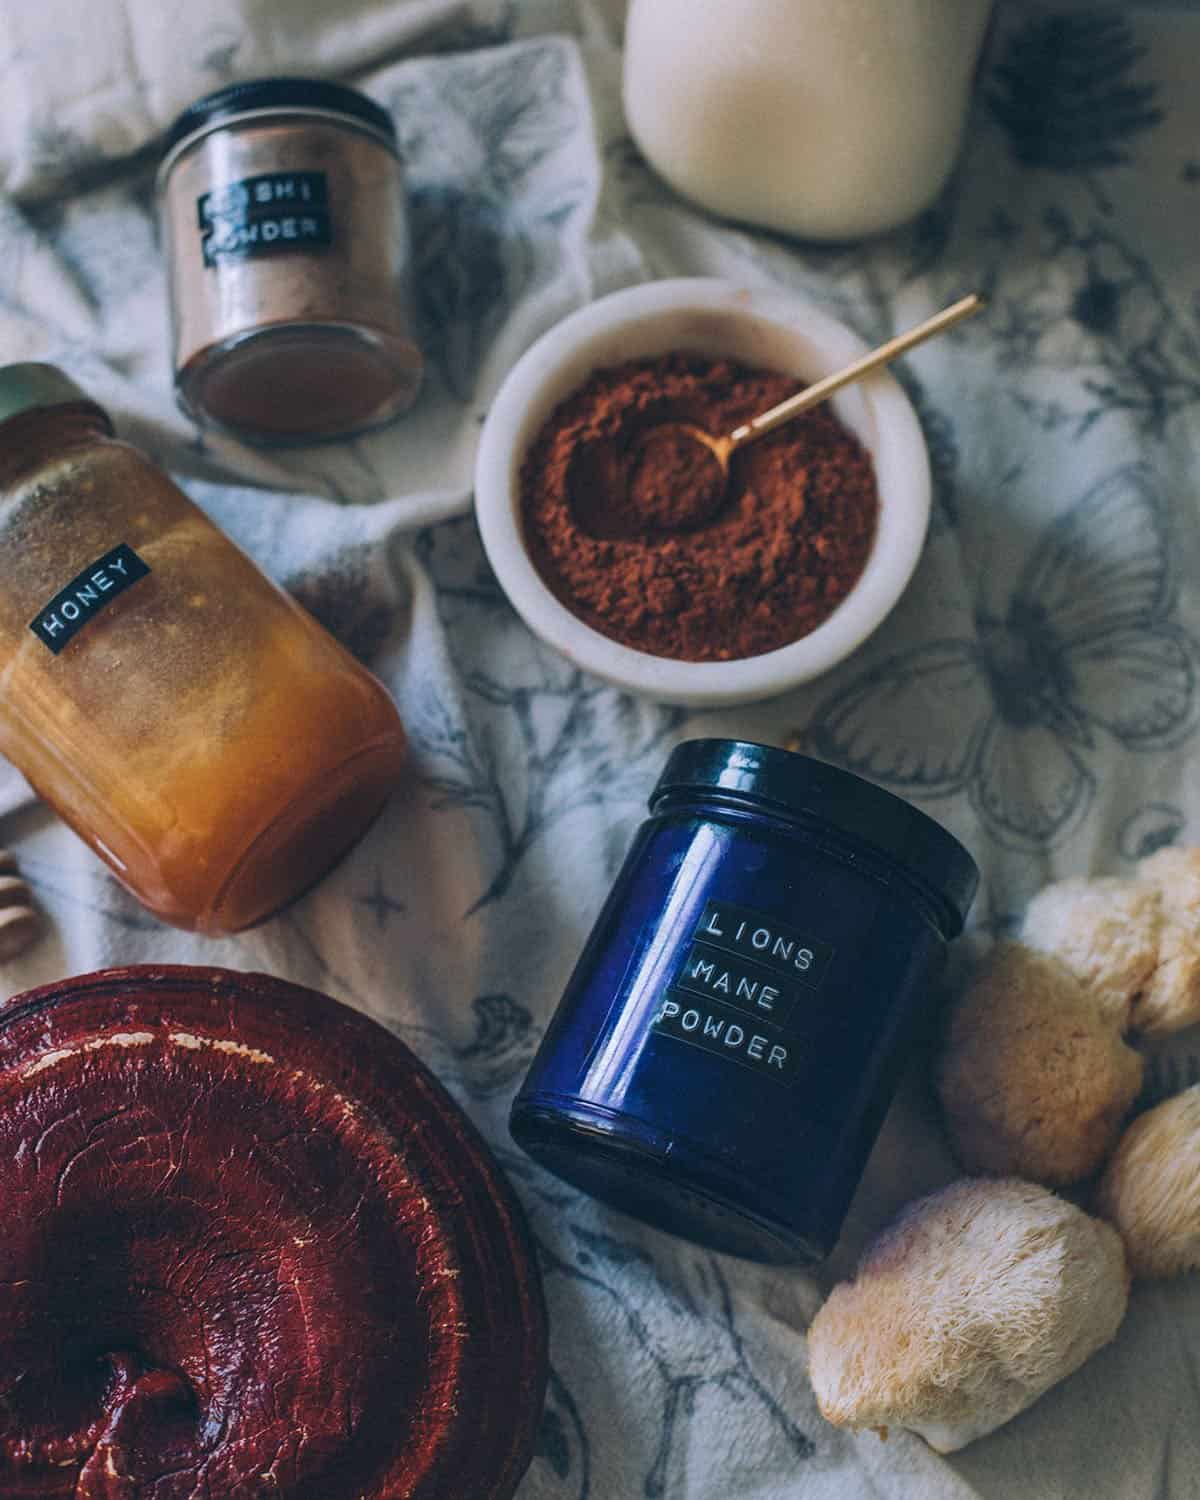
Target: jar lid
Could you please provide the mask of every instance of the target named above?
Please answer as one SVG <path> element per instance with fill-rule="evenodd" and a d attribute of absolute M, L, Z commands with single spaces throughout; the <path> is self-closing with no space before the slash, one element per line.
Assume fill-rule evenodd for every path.
<path fill-rule="evenodd" d="M 930 888 L 946 903 L 952 916 L 951 937 L 961 931 L 979 882 L 979 869 L 969 852 L 941 825 L 904 800 L 850 772 L 800 754 L 755 743 L 724 739 L 698 739 L 684 742 L 674 749 L 651 797 L 652 809 L 659 798 L 672 790 L 720 790 L 771 804 L 795 815 L 821 821 L 858 840 L 897 863 Z"/>
<path fill-rule="evenodd" d="M 112 1366 L 101 1412 L 163 1410 L 163 1419 L 139 1420 L 122 1453 L 131 1494 L 169 1467 L 177 1494 L 199 1492 L 201 1472 L 223 1495 L 263 1493 L 257 1481 L 270 1466 L 272 1496 L 321 1495 L 323 1500 L 510 1499 L 534 1452 L 547 1379 L 545 1314 L 538 1267 L 518 1202 L 486 1144 L 448 1093 L 396 1035 L 328 996 L 270 976 L 205 967 L 152 965 L 81 974 L 14 997 L 0 1015 L 0 1162 L 6 1205 L 31 1231 L 6 1246 L 5 1270 L 24 1261 L 62 1295 L 26 1298 L 22 1336 L 5 1344 L 36 1394 L 4 1428 L 32 1441 L 0 1445 L 0 1493 L 57 1494 L 89 1491 L 109 1448 L 65 1436 L 79 1425 L 79 1391 L 97 1389 L 97 1366 Z M 19 1169 L 23 1151 L 55 1141 L 37 1173 Z M 221 1376 L 207 1381 L 209 1344 L 220 1352 Z M 79 1487 L 63 1471 L 59 1449 L 81 1470 Z M 71 1100 L 70 1127 L 62 1133 L 65 1097 Z"/>
<path fill-rule="evenodd" d="M 164 154 L 170 154 L 184 139 L 235 117 L 258 111 L 299 111 L 340 115 L 366 125 L 394 145 L 396 138 L 395 124 L 387 110 L 359 90 L 331 80 L 284 76 L 237 82 L 198 99 L 182 111 L 166 133 L 163 145 Z"/>
<path fill-rule="evenodd" d="M 55 366 L 38 362 L 24 362 L 0 366 L 0 423 L 33 410 L 82 405 L 101 416 L 111 431 L 112 424 L 106 413 L 67 375 Z"/>

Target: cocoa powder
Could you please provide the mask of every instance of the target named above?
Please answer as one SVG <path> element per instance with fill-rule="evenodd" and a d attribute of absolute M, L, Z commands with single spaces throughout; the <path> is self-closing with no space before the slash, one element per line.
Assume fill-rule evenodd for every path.
<path fill-rule="evenodd" d="M 523 521 L 530 554 L 543 579 L 563 604 L 593 628 L 634 649 L 687 661 L 720 661 L 754 656 L 798 640 L 828 617 L 860 577 L 873 543 L 879 506 L 870 455 L 826 404 L 735 452 L 725 486 L 713 459 L 699 444 L 667 434 L 645 436 L 662 422 L 689 422 L 712 434 L 724 434 L 796 391 L 796 378 L 701 355 L 676 353 L 594 371 L 584 385 L 556 408 L 527 453 L 520 475 Z"/>

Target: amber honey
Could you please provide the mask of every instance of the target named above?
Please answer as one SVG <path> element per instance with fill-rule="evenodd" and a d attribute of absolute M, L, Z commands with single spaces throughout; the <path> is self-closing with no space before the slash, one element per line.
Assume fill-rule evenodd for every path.
<path fill-rule="evenodd" d="M 113 438 L 98 407 L 29 411 L 0 424 L 0 476 L 8 482 L 0 516 L 0 749 L 152 912 L 171 923 L 206 931 L 235 931 L 257 921 L 312 883 L 363 832 L 396 780 L 405 741 L 396 710 L 382 685 L 290 597 L 270 582 L 179 488 L 138 450 Z M 129 556 L 148 571 L 126 586 L 120 568 Z M 51 633 L 50 645 L 30 627 L 36 619 Z"/>

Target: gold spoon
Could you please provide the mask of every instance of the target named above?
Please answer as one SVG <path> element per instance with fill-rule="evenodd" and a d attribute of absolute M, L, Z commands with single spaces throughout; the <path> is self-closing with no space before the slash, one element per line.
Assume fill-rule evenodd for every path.
<path fill-rule="evenodd" d="M 638 440 L 629 489 L 639 511 L 656 516 L 660 528 L 670 530 L 698 524 L 718 509 L 727 486 L 731 456 L 741 447 L 807 411 L 840 390 L 926 340 L 968 318 L 985 306 L 985 298 L 973 292 L 916 326 L 892 338 L 844 368 L 822 379 L 724 435 L 713 435 L 688 422 L 664 422 L 647 429 Z M 688 497 L 681 495 L 676 484 L 671 495 L 662 492 L 640 460 L 647 457 L 651 448 L 668 449 L 672 473 L 687 472 Z M 715 460 L 720 475 L 714 474 L 709 459 L 700 453 L 690 455 L 687 450 L 698 446 Z"/>

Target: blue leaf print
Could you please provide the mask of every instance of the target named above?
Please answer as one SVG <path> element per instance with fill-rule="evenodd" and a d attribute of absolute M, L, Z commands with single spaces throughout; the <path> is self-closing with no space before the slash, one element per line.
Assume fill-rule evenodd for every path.
<path fill-rule="evenodd" d="M 1186 818 L 1182 810 L 1173 804 L 1155 801 L 1141 806 L 1126 818 L 1118 831 L 1117 840 L 1118 849 L 1122 857 L 1131 861 L 1138 861 L 1148 857 L 1160 849 L 1174 844 L 1186 826 Z"/>
<path fill-rule="evenodd" d="M 554 1366 L 549 1371 L 546 1406 L 535 1452 L 535 1462 L 545 1463 L 555 1477 L 548 1492 L 539 1486 L 537 1494 L 551 1494 L 558 1500 L 587 1500 L 591 1493 L 591 1471 L 590 1442 L 574 1396 Z"/>
<path fill-rule="evenodd" d="M 1010 398 L 1046 431 L 1070 426 L 1080 436 L 1110 413 L 1123 413 L 1149 434 L 1160 435 L 1171 418 L 1200 404 L 1200 336 L 1185 310 L 1179 306 L 1149 260 L 1119 234 L 1100 221 L 1081 225 L 1057 204 L 1047 209 L 1028 232 L 995 239 L 999 250 L 984 280 L 992 301 L 991 328 L 1000 368 L 1016 375 Z M 1064 396 L 1060 371 L 1074 375 L 1075 391 Z"/>
<path fill-rule="evenodd" d="M 1013 155 L 1024 165 L 1074 173 L 1129 163 L 1128 141 L 1158 124 L 1163 117 L 1155 102 L 1158 91 L 1156 83 L 1133 83 L 1128 76 L 1147 50 L 1135 41 L 1131 27 L 1118 10 L 1104 9 L 1056 13 L 1032 18 L 1011 38 L 1004 61 L 994 69 L 994 84 L 985 97 L 990 108 L 1009 133 Z"/>

